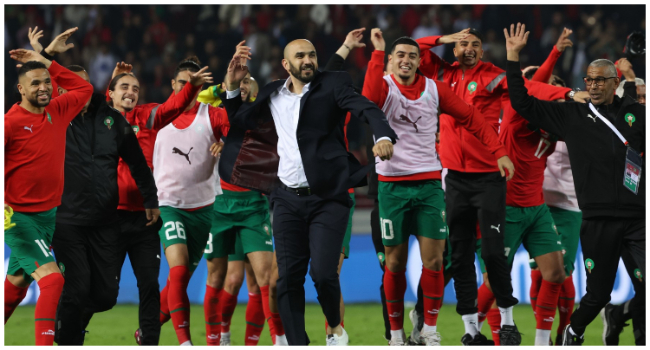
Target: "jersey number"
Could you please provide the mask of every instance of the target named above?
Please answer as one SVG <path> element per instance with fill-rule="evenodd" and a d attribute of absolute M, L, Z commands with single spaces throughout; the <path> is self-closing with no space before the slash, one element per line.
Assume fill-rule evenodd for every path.
<path fill-rule="evenodd" d="M 508 257 L 511 249 L 510 247 L 506 247 L 504 248 L 505 256 Z"/>
<path fill-rule="evenodd" d="M 165 224 L 165 227 L 170 227 L 166 229 L 165 233 L 167 240 L 170 240 L 178 238 L 186 240 L 186 237 L 183 223 L 178 221 L 175 222 L 171 221 Z M 174 231 L 178 234 L 170 234 Z"/>
<path fill-rule="evenodd" d="M 213 249 L 213 237 L 212 233 L 209 233 L 209 239 L 207 243 L 206 249 L 204 251 L 205 254 L 209 254 L 212 253 Z"/>
<path fill-rule="evenodd" d="M 44 254 L 45 256 L 46 257 L 52 256 L 51 255 L 48 248 L 47 250 L 47 246 L 43 240 L 35 240 L 36 243 Z"/>
<path fill-rule="evenodd" d="M 393 225 L 392 221 L 388 219 L 382 219 L 380 218 L 381 223 L 381 227 L 382 237 L 385 239 L 392 239 L 394 238 L 394 234 Z"/>
<path fill-rule="evenodd" d="M 551 142 L 547 139 L 541 136 L 537 151 L 535 152 L 535 156 L 539 159 L 549 148 L 551 144 Z"/>

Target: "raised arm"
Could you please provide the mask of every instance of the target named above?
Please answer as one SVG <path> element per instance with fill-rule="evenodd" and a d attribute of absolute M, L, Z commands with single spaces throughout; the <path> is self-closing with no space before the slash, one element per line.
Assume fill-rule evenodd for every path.
<path fill-rule="evenodd" d="M 556 63 L 559 58 L 567 47 L 572 47 L 573 45 L 572 41 L 568 37 L 572 34 L 572 30 L 564 28 L 562 33 L 559 38 L 556 44 L 552 49 L 551 52 L 546 60 L 539 68 L 535 73 L 531 80 L 546 83 L 550 80 Z"/>
<path fill-rule="evenodd" d="M 227 72 L 224 81 L 226 89 L 220 96 L 226 110 L 230 125 L 236 125 L 245 129 L 254 129 L 256 124 L 253 113 L 240 113 L 240 107 L 244 104 L 240 96 L 239 90 L 240 82 L 244 79 L 248 72 L 248 68 L 246 62 L 251 59 L 251 47 L 244 46 L 245 42 L 244 40 L 237 45 L 235 53 L 228 66 Z"/>
<path fill-rule="evenodd" d="M 421 63 L 419 69 L 425 76 L 431 79 L 442 81 L 445 69 L 449 69 L 453 66 L 429 50 L 433 47 L 445 44 L 457 42 L 467 37 L 469 32 L 469 27 L 457 33 L 443 36 L 432 36 L 421 38 L 416 40 L 420 46 Z"/>
<path fill-rule="evenodd" d="M 366 46 L 366 44 L 361 42 L 365 28 L 359 28 L 349 32 L 343 44 L 330 59 L 324 69 L 326 71 L 338 71 L 342 70 L 345 61 L 354 48 L 362 48 Z"/>
<path fill-rule="evenodd" d="M 378 27 L 371 30 L 371 40 L 375 49 L 373 52 L 367 69 L 363 87 L 362 94 L 364 96 L 381 108 L 382 108 L 387 96 L 386 82 L 383 79 L 384 74 L 385 42 L 381 31 Z"/>
<path fill-rule="evenodd" d="M 515 30 L 515 24 L 511 25 L 509 34 L 507 29 L 503 29 L 506 38 L 507 60 L 506 67 L 508 88 L 512 107 L 523 117 L 535 125 L 564 139 L 566 132 L 567 119 L 571 117 L 576 110 L 571 107 L 572 103 L 562 103 L 542 101 L 529 95 L 527 89 L 524 85 L 524 80 L 521 74 L 519 59 L 519 53 L 526 44 L 528 38 L 529 32 L 525 32 L 525 25 L 518 23 Z"/>

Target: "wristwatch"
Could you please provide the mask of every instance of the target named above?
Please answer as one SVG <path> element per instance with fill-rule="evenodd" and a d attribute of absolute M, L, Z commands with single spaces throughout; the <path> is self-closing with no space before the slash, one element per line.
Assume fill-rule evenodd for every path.
<path fill-rule="evenodd" d="M 573 90 L 572 90 L 568 92 L 566 96 L 567 96 L 568 99 L 572 101 L 574 100 L 574 96 L 576 92 Z"/>

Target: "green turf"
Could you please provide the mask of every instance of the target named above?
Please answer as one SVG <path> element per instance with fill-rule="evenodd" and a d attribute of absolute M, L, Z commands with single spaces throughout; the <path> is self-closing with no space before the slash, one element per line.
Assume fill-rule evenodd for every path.
<path fill-rule="evenodd" d="M 136 305 L 118 305 L 113 310 L 95 315 L 90 323 L 86 337 L 85 345 L 135 345 L 133 334 L 137 326 L 137 316 L 138 310 Z M 355 304 L 346 306 L 345 325 L 350 338 L 350 345 L 386 345 L 383 335 L 384 330 L 380 304 Z M 18 307 L 5 327 L 5 345 L 34 345 L 34 324 L 33 320 L 34 306 Z M 456 313 L 453 305 L 446 305 L 441 308 L 438 329 L 442 337 L 442 345 L 459 345 L 464 329 L 461 319 Z M 318 305 L 308 303 L 306 315 L 307 331 L 310 337 L 312 345 L 325 345 L 324 318 Z M 514 314 L 519 330 L 524 333 L 522 337 L 522 345 L 534 345 L 535 321 L 529 305 L 515 306 Z M 191 324 L 192 338 L 195 345 L 206 345 L 206 339 L 202 305 L 193 305 L 191 309 Z M 245 304 L 239 304 L 232 319 L 231 335 L 232 345 L 243 345 L 245 328 Z M 599 316 L 587 329 L 584 345 L 601 345 L 602 322 Z M 162 327 L 160 345 L 178 345 L 172 326 L 169 322 Z M 620 340 L 620 345 L 634 345 L 631 326 L 625 328 Z M 258 345 L 272 345 L 267 327 L 265 327 Z M 491 338 L 487 321 L 483 327 L 482 333 Z M 412 328 L 407 316 L 404 329 L 409 333 Z M 557 326 L 557 314 L 553 335 L 554 339 Z M 407 315 L 411 308 L 407 308 Z"/>

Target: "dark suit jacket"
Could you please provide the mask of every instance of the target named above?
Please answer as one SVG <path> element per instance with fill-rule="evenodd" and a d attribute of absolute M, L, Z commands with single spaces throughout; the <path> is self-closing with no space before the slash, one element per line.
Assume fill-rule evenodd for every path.
<path fill-rule="evenodd" d="M 362 166 L 354 156 L 347 152 L 344 139 L 344 120 L 348 111 L 370 125 L 376 138 L 389 137 L 395 143 L 397 136 L 388 123 L 383 112 L 372 102 L 354 91 L 350 76 L 344 72 L 317 72 L 308 92 L 300 100 L 300 114 L 297 129 L 297 138 L 306 176 L 313 193 L 325 198 L 334 196 L 345 192 L 350 188 L 363 186 L 367 183 L 366 174 L 373 164 Z M 277 176 L 279 161 L 277 150 L 277 134 L 269 105 L 269 97 L 287 81 L 280 80 L 268 84 L 261 89 L 255 101 L 250 103 L 245 103 L 239 98 L 227 99 L 225 91 L 221 95 L 231 126 L 225 142 L 219 163 L 219 176 L 228 183 L 269 194 L 282 183 Z"/>

